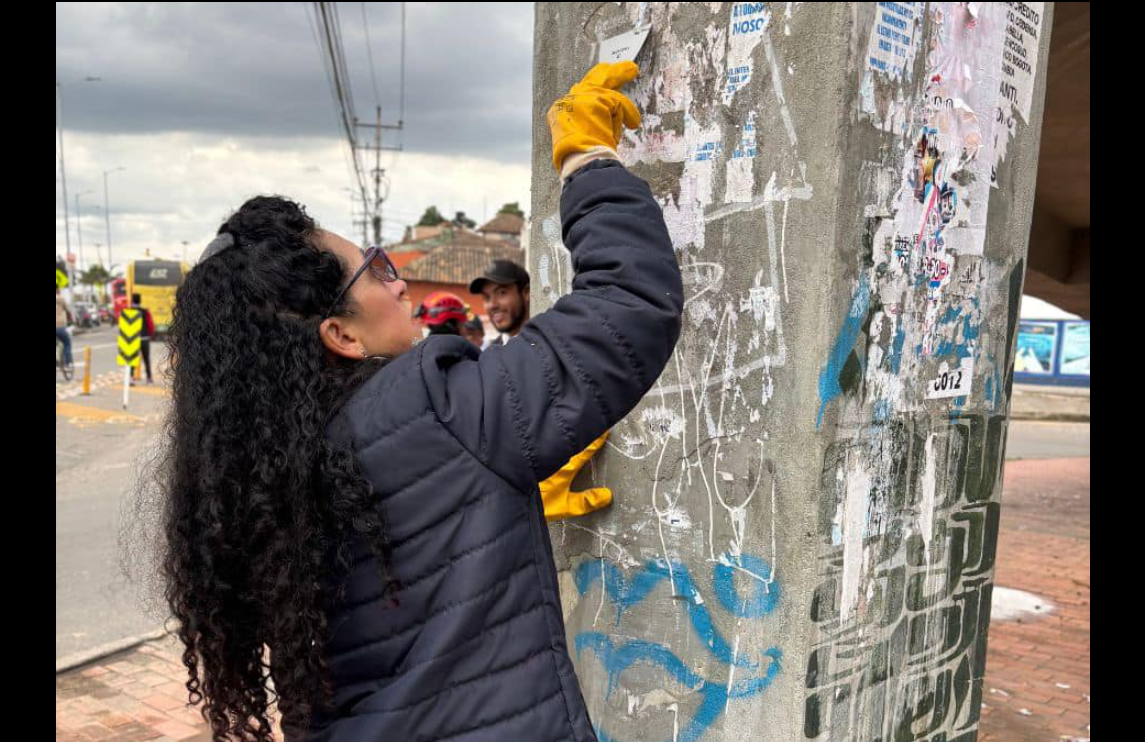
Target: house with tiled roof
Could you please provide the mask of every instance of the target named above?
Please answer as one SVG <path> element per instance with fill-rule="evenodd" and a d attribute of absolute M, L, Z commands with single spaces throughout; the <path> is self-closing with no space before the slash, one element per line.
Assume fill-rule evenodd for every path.
<path fill-rule="evenodd" d="M 521 245 L 521 238 L 524 228 L 525 220 L 517 214 L 505 212 L 500 212 L 492 219 L 477 229 L 477 233 L 496 239 L 500 239 L 517 245 Z"/>
<path fill-rule="evenodd" d="M 468 294 L 468 286 L 471 280 L 480 275 L 495 259 L 506 259 L 525 266 L 525 251 L 513 243 L 481 236 L 468 230 L 457 229 L 443 231 L 442 235 L 410 243 L 395 245 L 387 249 L 408 286 L 408 296 L 415 309 L 426 296 L 435 291 L 448 291 L 457 295 L 479 316 L 487 315 L 482 297 Z M 412 259 L 405 256 L 418 255 Z"/>
<path fill-rule="evenodd" d="M 401 242 L 386 246 L 386 250 L 396 267 L 400 270 L 413 261 L 421 258 L 439 246 L 453 243 L 457 240 L 482 239 L 476 232 L 446 221 L 434 226 L 421 226 L 407 227 L 405 239 Z"/>

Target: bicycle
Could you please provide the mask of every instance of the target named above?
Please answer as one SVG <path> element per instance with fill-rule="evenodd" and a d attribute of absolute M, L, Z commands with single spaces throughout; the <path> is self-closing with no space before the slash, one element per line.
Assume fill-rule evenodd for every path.
<path fill-rule="evenodd" d="M 70 364 L 65 363 L 64 348 L 63 342 L 57 337 L 56 340 L 56 364 L 58 369 L 66 381 L 71 381 L 74 377 L 74 359 Z"/>

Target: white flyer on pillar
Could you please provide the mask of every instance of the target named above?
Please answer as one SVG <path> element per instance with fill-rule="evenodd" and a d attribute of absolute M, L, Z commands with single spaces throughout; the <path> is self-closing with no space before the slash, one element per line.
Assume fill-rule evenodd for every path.
<path fill-rule="evenodd" d="M 1003 97 L 1020 112 L 1023 119 L 1028 123 L 1032 104 L 1034 75 L 1037 68 L 1044 2 L 1008 2 L 1006 14 L 1006 34 L 1003 56 L 1001 92 Z"/>
<path fill-rule="evenodd" d="M 995 149 L 993 158 L 992 187 L 998 187 L 996 166 L 1005 159 L 1009 143 L 1015 132 L 1015 111 L 1028 123 L 1033 96 L 1033 83 L 1039 55 L 1039 45 L 1044 9 L 1044 2 L 1025 3 L 1009 2 L 1006 14 L 1005 44 L 1003 50 L 1002 74 L 994 130 Z"/>
<path fill-rule="evenodd" d="M 928 116 L 940 157 L 938 164 L 953 194 L 943 193 L 942 221 L 946 226 L 942 233 L 946 249 L 950 254 L 983 255 L 986 223 L 995 146 L 994 125 L 1001 72 L 998 65 L 1005 34 L 1005 3 L 940 3 L 936 16 L 940 23 L 933 64 L 928 71 L 930 96 Z"/>
<path fill-rule="evenodd" d="M 893 78 L 897 79 L 909 74 L 917 48 L 918 13 L 922 3 L 914 2 L 879 2 L 876 6 L 876 19 L 871 31 L 868 44 L 867 63 L 869 69 L 887 74 Z"/>
<path fill-rule="evenodd" d="M 598 57 L 598 62 L 610 62 L 633 61 L 643 46 L 652 28 L 651 24 L 649 24 L 606 39 L 600 42 L 600 49 Z"/>

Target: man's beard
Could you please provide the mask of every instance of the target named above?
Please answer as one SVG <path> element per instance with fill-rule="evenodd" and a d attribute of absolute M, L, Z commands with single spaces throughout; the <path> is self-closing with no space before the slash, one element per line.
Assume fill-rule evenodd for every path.
<path fill-rule="evenodd" d="M 522 309 L 521 311 L 512 313 L 512 318 L 508 321 L 504 327 L 499 327 L 495 326 L 499 332 L 515 335 L 521 328 L 527 319 L 525 316 L 525 311 Z"/>

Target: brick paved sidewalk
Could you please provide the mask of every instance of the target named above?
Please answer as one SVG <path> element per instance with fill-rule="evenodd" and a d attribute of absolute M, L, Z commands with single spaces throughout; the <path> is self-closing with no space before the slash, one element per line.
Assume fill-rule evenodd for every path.
<path fill-rule="evenodd" d="M 209 728 L 196 707 L 187 706 L 186 671 L 180 661 L 180 645 L 174 637 L 166 637 L 105 658 L 95 663 L 56 676 L 56 742 L 210 742 Z"/>
<path fill-rule="evenodd" d="M 990 630 L 980 742 L 1053 742 L 1090 739 L 1090 458 L 1041 461 L 1017 461 L 1006 464 L 995 591 L 995 611 Z M 1045 615 L 1034 613 L 1010 620 L 998 620 L 997 608 L 1010 602 L 1007 589 L 1020 590 L 1038 596 L 1037 606 L 1053 605 Z"/>
<path fill-rule="evenodd" d="M 1052 610 L 991 622 L 980 742 L 1056 742 L 1089 739 L 1090 701 L 1090 459 L 1044 461 L 1017 461 L 1007 463 L 997 566 L 995 607 L 1011 603 L 1009 590 L 1020 590 L 1038 597 L 1034 604 Z M 56 742 L 170 742 L 174 740 L 210 742 L 210 735 L 197 710 L 186 706 L 185 671 L 180 662 L 178 642 L 170 636 L 56 676 Z"/>

